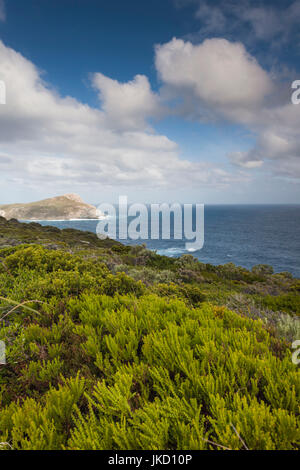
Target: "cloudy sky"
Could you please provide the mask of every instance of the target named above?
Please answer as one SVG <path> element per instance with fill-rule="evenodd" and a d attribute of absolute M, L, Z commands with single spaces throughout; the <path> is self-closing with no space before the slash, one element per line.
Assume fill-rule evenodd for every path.
<path fill-rule="evenodd" d="M 291 104 L 292 82 L 300 79 L 300 1 L 251 1 L 153 0 L 146 2 L 135 0 L 0 0 L 0 80 L 6 84 L 6 104 L 0 104 L 0 202 L 24 202 L 71 192 L 77 192 L 90 203 L 117 201 L 119 194 L 127 194 L 130 200 L 144 202 L 245 203 L 300 203 L 300 105 Z"/>

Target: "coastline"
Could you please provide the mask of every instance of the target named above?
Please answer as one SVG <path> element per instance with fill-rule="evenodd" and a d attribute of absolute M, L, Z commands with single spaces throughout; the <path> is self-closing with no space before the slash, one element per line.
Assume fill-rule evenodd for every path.
<path fill-rule="evenodd" d="M 19 219 L 17 220 L 21 223 L 40 222 L 63 222 L 82 221 L 93 221 L 102 220 L 106 218 L 106 217 L 104 214 L 103 217 L 95 218 L 88 218 L 68 219 Z"/>

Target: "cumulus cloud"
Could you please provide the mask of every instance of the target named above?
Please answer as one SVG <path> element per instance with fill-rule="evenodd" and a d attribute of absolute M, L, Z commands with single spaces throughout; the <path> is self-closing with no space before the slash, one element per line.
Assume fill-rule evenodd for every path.
<path fill-rule="evenodd" d="M 195 45 L 190 42 L 176 39 L 156 47 L 155 63 L 162 85 L 160 92 L 154 93 L 146 76 L 136 75 L 131 82 L 121 83 L 100 73 L 91 76 L 93 86 L 100 100 L 99 107 L 93 108 L 71 97 L 62 97 L 44 81 L 42 72 L 31 62 L 17 52 L 0 42 L 0 79 L 5 81 L 7 86 L 7 105 L 0 105 L 0 181 L 16 184 L 38 185 L 52 193 L 63 187 L 69 193 L 80 186 L 95 190 L 107 187 L 147 188 L 208 187 L 220 188 L 249 180 L 248 171 L 266 167 L 276 175 L 296 178 L 300 176 L 295 169 L 299 167 L 300 147 L 299 136 L 300 106 L 293 106 L 285 95 L 278 92 L 278 86 L 242 44 L 214 38 Z M 210 161 L 208 154 L 206 161 L 190 161 L 180 158 L 180 150 L 177 143 L 151 129 L 148 118 L 159 118 L 167 112 L 169 104 L 169 114 L 179 113 L 184 117 L 202 121 L 227 121 L 242 125 L 253 134 L 257 136 L 256 145 L 248 151 L 237 149 L 228 156 L 233 166 L 230 171 L 218 167 Z M 177 103 L 169 103 L 174 98 Z"/>
<path fill-rule="evenodd" d="M 288 103 L 271 106 L 266 108 L 262 107 L 257 115 L 253 117 L 249 125 L 257 135 L 257 139 L 255 147 L 244 156 L 244 160 L 249 162 L 264 161 L 271 161 L 275 172 L 278 176 L 281 170 L 283 175 L 289 176 L 291 166 L 288 162 L 292 162 L 292 168 L 297 161 L 300 170 L 300 136 L 299 132 L 300 112 L 300 106 L 293 105 L 289 99 Z M 299 171 L 293 174 L 295 177 L 299 177 Z"/>
<path fill-rule="evenodd" d="M 235 110 L 245 111 L 254 107 L 264 99 L 272 91 L 272 83 L 266 72 L 260 67 L 255 58 L 249 55 L 242 43 L 233 43 L 223 39 L 209 39 L 198 45 L 194 45 L 190 42 L 174 38 L 171 42 L 156 46 L 156 67 L 163 82 L 177 88 L 187 89 L 198 98 L 197 104 L 199 107 L 199 102 L 215 108 L 216 113 L 231 113 Z"/>
<path fill-rule="evenodd" d="M 219 170 L 209 163 L 190 162 L 179 158 L 179 150 L 177 144 L 165 136 L 156 133 L 147 127 L 147 117 L 159 113 L 160 106 L 158 97 L 152 92 L 147 77 L 138 75 L 131 82 L 123 84 L 99 74 L 93 75 L 93 84 L 101 95 L 102 107 L 92 108 L 71 97 L 60 97 L 43 79 L 41 73 L 35 65 L 17 52 L 0 42 L 0 65 L 1 79 L 7 83 L 7 104 L 0 106 L 0 151 L 2 155 L 0 180 L 29 185 L 36 184 L 55 192 L 56 188 L 82 185 L 100 190 L 104 186 L 150 187 L 175 187 L 179 184 L 223 186 L 244 177 Z"/>
<path fill-rule="evenodd" d="M 300 137 L 299 133 L 300 107 L 291 103 L 291 84 L 276 83 L 271 77 L 247 51 L 242 44 L 214 38 L 195 45 L 188 41 L 174 39 L 168 43 L 156 47 L 156 66 L 161 79 L 165 87 L 170 87 L 170 96 L 181 96 L 184 103 L 181 109 L 182 113 L 189 117 L 203 121 L 225 120 L 246 127 L 252 134 L 257 136 L 257 141 L 254 148 L 245 152 L 238 149 L 227 156 L 233 165 L 246 169 L 261 168 L 265 160 L 288 160 L 295 161 L 297 157 L 300 165 Z M 291 166 L 276 164 L 276 171 L 280 168 L 284 171 Z M 286 92 L 282 92 L 282 86 L 287 86 Z"/>
<path fill-rule="evenodd" d="M 146 129 L 150 126 L 147 122 L 147 118 L 158 116 L 161 112 L 161 108 L 158 95 L 152 92 L 148 78 L 143 75 L 136 75 L 132 81 L 126 83 L 122 83 L 107 77 L 100 73 L 96 73 L 93 77 L 93 85 L 99 92 L 99 96 L 102 103 L 102 108 L 105 112 L 108 120 L 113 128 L 122 129 L 130 129 L 135 130 Z"/>

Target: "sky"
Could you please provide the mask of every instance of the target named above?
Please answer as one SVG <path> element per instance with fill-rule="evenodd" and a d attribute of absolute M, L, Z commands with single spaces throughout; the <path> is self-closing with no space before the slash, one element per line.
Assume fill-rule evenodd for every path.
<path fill-rule="evenodd" d="M 5 84 L 7 104 L 0 104 L 0 203 L 28 202 L 67 193 L 77 193 L 90 203 L 117 202 L 119 195 L 127 195 L 131 202 L 176 202 L 215 204 L 240 204 L 300 203 L 300 105 L 292 104 L 292 83 L 300 78 L 300 0 L 282 1 L 153 0 L 146 2 L 130 0 L 0 0 L 0 82 Z"/>

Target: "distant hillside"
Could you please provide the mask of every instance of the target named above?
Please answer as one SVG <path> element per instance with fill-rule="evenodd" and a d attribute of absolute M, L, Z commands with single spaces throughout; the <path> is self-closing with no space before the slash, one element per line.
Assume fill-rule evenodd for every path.
<path fill-rule="evenodd" d="M 101 215 L 94 205 L 86 204 L 77 194 L 66 194 L 64 195 L 35 202 L 22 204 L 23 203 L 4 205 L 0 205 L 0 216 L 10 219 L 14 218 L 21 220 L 53 220 L 88 219 L 98 219 Z"/>

